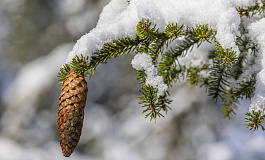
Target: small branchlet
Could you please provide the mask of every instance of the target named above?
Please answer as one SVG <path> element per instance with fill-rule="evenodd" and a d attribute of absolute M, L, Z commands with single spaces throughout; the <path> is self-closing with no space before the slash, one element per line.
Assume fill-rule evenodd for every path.
<path fill-rule="evenodd" d="M 245 17 L 249 18 L 257 14 L 259 15 L 263 13 L 264 13 L 265 9 L 265 2 L 264 0 L 259 3 L 257 2 L 256 1 L 255 5 L 251 6 L 249 6 L 246 8 L 240 7 L 236 8 L 236 9 L 240 15 L 241 17 Z"/>
<path fill-rule="evenodd" d="M 202 83 L 201 86 L 209 84 L 208 83 L 208 77 L 204 75 L 202 75 L 202 72 L 206 72 L 205 73 L 209 72 L 209 65 L 202 65 L 201 67 L 197 66 L 199 67 L 189 67 L 187 70 L 186 78 L 188 82 L 188 85 L 193 86 L 191 85 L 196 85 L 196 86 L 200 83 Z"/>
<path fill-rule="evenodd" d="M 219 59 L 222 63 L 219 65 L 224 65 L 227 70 L 227 67 L 231 67 L 232 69 L 232 63 L 235 63 L 238 59 L 236 52 L 234 50 L 233 51 L 231 47 L 231 49 L 226 48 L 228 49 L 223 49 L 219 43 L 216 43 L 216 51 L 217 49 L 216 53 L 218 56 L 214 59 L 217 60 L 219 61 Z"/>
<path fill-rule="evenodd" d="M 262 112 L 264 112 L 264 109 L 261 113 L 260 109 L 258 112 L 252 111 L 245 113 L 245 115 L 249 116 L 249 118 L 245 118 L 245 122 L 247 122 L 247 124 L 243 124 L 247 126 L 245 127 L 248 128 L 250 127 L 249 131 L 253 130 L 252 131 L 251 135 L 252 134 L 254 133 L 254 131 L 258 130 L 259 127 L 261 127 L 264 132 L 265 128 L 263 126 L 263 122 L 265 122 L 264 119 L 265 121 L 265 115 L 262 115 Z"/>
<path fill-rule="evenodd" d="M 67 74 L 70 72 L 71 68 L 77 73 L 79 73 L 86 76 L 87 74 L 87 73 L 89 66 L 88 60 L 89 56 L 85 57 L 81 54 L 81 56 L 80 57 L 76 55 L 72 60 L 70 64 L 64 64 L 62 68 L 60 68 L 60 73 L 59 71 L 57 76 L 61 78 L 57 81 L 61 81 L 61 82 L 65 80 Z"/>
<path fill-rule="evenodd" d="M 141 100 L 138 104 L 142 104 L 144 109 L 142 113 L 145 114 L 145 118 L 150 117 L 150 121 L 152 121 L 154 119 L 156 122 L 156 118 L 159 117 L 164 117 L 164 115 L 160 112 L 163 111 L 166 113 L 167 113 L 168 109 L 171 109 L 168 105 L 173 101 L 171 100 L 166 97 L 166 94 L 162 96 L 158 96 L 157 93 L 158 90 L 152 86 L 148 85 L 147 86 L 145 82 L 146 78 L 146 75 L 144 71 L 139 70 L 138 72 L 137 70 L 138 78 L 137 78 L 140 82 L 141 86 L 141 90 L 139 90 L 142 94 L 143 95 L 137 97 Z"/>
<path fill-rule="evenodd" d="M 137 36 L 138 35 L 140 40 L 141 40 L 145 43 L 149 44 L 154 40 L 156 36 L 155 35 L 158 31 L 158 29 L 156 29 L 156 25 L 152 26 L 152 24 L 148 19 L 146 20 L 142 19 L 142 21 L 140 21 L 136 27 L 137 32 Z"/>
<path fill-rule="evenodd" d="M 59 80 L 62 85 L 62 80 L 63 82 L 66 78 L 66 75 L 70 72 L 71 68 L 69 64 L 64 64 L 62 68 L 60 68 L 60 70 L 57 75 L 58 78 L 59 76 L 59 78 L 58 82 Z"/>
<path fill-rule="evenodd" d="M 240 97 L 242 101 L 243 98 L 250 99 L 251 99 L 251 98 L 253 95 L 255 88 L 256 81 L 256 77 L 253 75 L 252 75 L 250 80 L 248 81 L 243 81 L 239 84 L 237 85 L 241 86 L 235 90 L 237 91 L 234 93 L 239 99 Z"/>
<path fill-rule="evenodd" d="M 173 24 L 174 23 L 167 25 L 166 29 L 165 34 L 168 38 L 172 38 L 171 41 L 172 41 L 177 38 L 183 35 L 185 35 L 184 29 L 183 31 L 184 26 L 183 23 L 180 27 L 177 23 Z"/>
<path fill-rule="evenodd" d="M 237 104 L 239 104 L 236 97 L 235 96 L 234 92 L 233 94 L 233 90 L 232 88 L 229 88 L 225 89 L 224 95 L 223 106 L 221 110 L 223 111 L 223 115 L 226 117 L 231 118 L 232 116 L 236 114 L 235 111 L 238 107 L 237 108 Z"/>
<path fill-rule="evenodd" d="M 214 60 L 213 62 L 213 66 L 211 67 L 211 71 L 209 79 L 208 95 L 212 97 L 215 102 L 217 102 L 218 98 L 222 98 L 220 99 L 223 100 L 223 95 L 226 86 L 228 87 L 230 86 L 230 82 L 226 79 L 228 78 L 232 75 L 229 74 L 229 70 L 226 70 L 224 66 L 219 64 L 221 64 L 221 62 L 217 60 Z"/>
<path fill-rule="evenodd" d="M 211 43 L 212 40 L 215 39 L 216 32 L 214 32 L 212 28 L 208 28 L 208 25 L 196 25 L 195 29 L 193 26 L 192 31 L 193 32 L 190 32 L 194 37 L 198 39 L 199 43 L 199 44 L 203 42 L 203 41 L 207 41 L 207 42 Z"/>
<path fill-rule="evenodd" d="M 86 75 L 89 73 L 87 72 L 89 68 L 88 58 L 90 57 L 86 56 L 88 57 L 85 57 L 81 54 L 80 58 L 79 56 L 75 56 L 72 60 L 70 65 L 76 73 L 80 73 L 81 74 Z"/>
<path fill-rule="evenodd" d="M 62 68 L 60 68 L 60 71 L 57 76 L 61 78 L 57 81 L 61 81 L 65 80 L 66 75 L 70 72 L 70 68 L 74 68 L 74 72 L 82 73 L 86 76 L 88 74 L 89 74 L 89 78 L 93 77 L 94 74 L 97 66 L 101 63 L 105 63 L 109 60 L 113 58 L 115 58 L 123 54 L 127 54 L 135 49 L 138 44 L 140 44 L 141 41 L 137 38 L 135 40 L 130 38 L 125 38 L 123 39 L 115 40 L 111 43 L 106 43 L 100 51 L 96 52 L 92 55 L 90 59 L 89 60 L 89 56 L 85 57 L 81 54 L 79 58 L 79 56 L 75 56 L 72 60 L 70 64 L 64 64 Z"/>

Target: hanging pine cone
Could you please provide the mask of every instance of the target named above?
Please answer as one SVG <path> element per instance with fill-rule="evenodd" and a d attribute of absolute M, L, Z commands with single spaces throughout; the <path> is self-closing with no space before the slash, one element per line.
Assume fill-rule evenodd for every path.
<path fill-rule="evenodd" d="M 63 82 L 63 84 L 60 95 L 59 100 L 58 122 L 59 136 L 60 143 L 63 154 L 65 157 L 69 157 L 71 155 L 75 148 L 80 138 L 82 130 L 83 124 L 84 114 L 84 110 L 86 102 L 88 88 L 87 90 L 87 83 L 84 77 L 84 75 L 77 73 L 75 73 L 71 68 L 71 71 L 67 74 L 66 78 Z"/>

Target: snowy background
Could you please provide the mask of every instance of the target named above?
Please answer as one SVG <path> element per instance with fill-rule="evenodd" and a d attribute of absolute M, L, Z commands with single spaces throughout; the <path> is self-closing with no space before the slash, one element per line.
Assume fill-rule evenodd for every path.
<path fill-rule="evenodd" d="M 67 0 L 61 1 L 49 0 L 0 0 L 0 117 L 0 160 L 61 160 L 65 159 L 74 160 L 181 160 L 263 160 L 265 156 L 265 139 L 264 132 L 258 131 L 253 134 L 243 127 L 244 115 L 251 102 L 243 100 L 236 116 L 231 119 L 224 118 L 220 109 L 220 104 L 214 104 L 206 94 L 204 88 L 189 87 L 184 81 L 171 89 L 171 95 L 173 102 L 171 106 L 173 110 L 168 112 L 165 118 L 157 118 L 157 123 L 151 122 L 141 114 L 142 110 L 136 97 L 140 95 L 138 91 L 140 87 L 139 83 L 136 79 L 136 71 L 130 63 L 135 55 L 131 54 L 111 60 L 106 64 L 98 66 L 95 76 L 88 83 L 88 96 L 85 112 L 85 117 L 82 135 L 76 149 L 69 159 L 63 157 L 58 139 L 57 119 L 58 101 L 61 85 L 58 84 L 56 75 L 60 68 L 67 58 L 68 53 L 72 51 L 77 39 L 95 27 L 104 6 L 108 4 L 110 0 Z M 206 52 L 212 49 L 211 45 L 203 44 L 201 48 L 192 52 Z"/>

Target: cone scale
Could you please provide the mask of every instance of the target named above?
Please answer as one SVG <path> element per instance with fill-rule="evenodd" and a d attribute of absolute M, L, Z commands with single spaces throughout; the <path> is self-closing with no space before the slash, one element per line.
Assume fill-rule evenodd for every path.
<path fill-rule="evenodd" d="M 88 88 L 87 90 L 87 83 L 84 77 L 84 75 L 77 73 L 75 73 L 71 68 L 71 71 L 67 74 L 66 78 L 63 82 L 63 85 L 61 89 L 61 93 L 59 99 L 58 123 L 59 134 L 59 138 L 61 147 L 63 154 L 65 157 L 69 157 L 71 155 L 75 148 L 80 138 L 82 130 L 83 124 L 84 114 L 84 110 L 86 102 Z"/>

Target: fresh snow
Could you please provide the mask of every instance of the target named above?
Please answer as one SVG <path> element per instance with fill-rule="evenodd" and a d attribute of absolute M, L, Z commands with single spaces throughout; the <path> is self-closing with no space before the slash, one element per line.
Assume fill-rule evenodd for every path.
<path fill-rule="evenodd" d="M 191 27 L 200 24 L 207 24 L 214 29 L 217 30 L 216 38 L 224 48 L 232 48 L 238 52 L 238 48 L 235 44 L 236 35 L 240 35 L 238 30 L 240 22 L 240 17 L 235 8 L 235 4 L 237 6 L 248 4 L 252 4 L 254 0 L 245 0 L 240 3 L 233 0 L 214 0 L 216 1 L 208 0 L 131 0 L 129 4 L 126 0 L 113 0 L 106 6 L 105 6 L 99 18 L 97 26 L 88 33 L 84 35 L 79 39 L 67 58 L 66 63 L 70 63 L 73 57 L 81 54 L 91 56 L 103 47 L 104 43 L 111 42 L 115 39 L 129 37 L 134 38 L 136 35 L 136 26 L 142 18 L 148 19 L 152 22 L 156 24 L 160 32 L 164 32 L 167 24 L 172 23 L 184 24 Z"/>
<path fill-rule="evenodd" d="M 258 43 L 260 47 L 259 53 L 257 54 L 258 58 L 257 57 L 258 62 L 256 62 L 257 67 L 255 68 L 261 68 L 261 70 L 257 75 L 256 79 L 257 79 L 254 96 L 252 99 L 252 101 L 249 110 L 251 111 L 253 110 L 257 112 L 257 111 L 261 110 L 263 115 L 264 115 L 265 95 L 265 56 L 264 58 L 265 50 L 265 31 L 264 33 L 265 25 L 265 18 L 251 24 L 249 27 L 250 33 L 251 36 L 252 34 L 252 39 Z"/>
<path fill-rule="evenodd" d="M 145 53 L 138 53 L 133 59 L 131 63 L 133 68 L 134 68 L 137 70 L 144 70 L 147 76 L 146 79 L 146 84 L 149 85 L 153 86 L 153 87 L 158 89 L 157 96 L 158 94 L 157 98 L 160 95 L 164 95 L 165 91 L 169 88 L 168 87 L 163 81 L 163 80 L 162 76 L 158 76 L 157 73 L 157 68 L 152 64 L 152 60 L 151 56 Z"/>
<path fill-rule="evenodd" d="M 136 37 L 136 26 L 141 19 L 147 19 L 158 27 L 160 32 L 164 32 L 167 24 L 174 23 L 183 24 L 188 27 L 193 27 L 198 24 L 202 25 L 207 24 L 217 32 L 216 38 L 224 49 L 229 48 L 234 50 L 239 54 L 239 49 L 236 43 L 236 37 L 240 36 L 239 27 L 240 29 L 241 19 L 239 14 L 236 10 L 236 7 L 241 7 L 245 8 L 249 6 L 253 5 L 257 2 L 262 2 L 259 0 L 205 0 L 130 0 L 129 2 L 126 0 L 112 0 L 109 4 L 105 6 L 100 16 L 96 27 L 88 33 L 84 35 L 78 40 L 73 49 L 69 54 L 66 63 L 70 63 L 72 59 L 75 55 L 83 55 L 91 57 L 94 52 L 98 51 L 103 47 L 104 43 L 108 43 L 114 40 L 127 37 L 134 38 Z M 159 94 L 163 94 L 167 87 L 162 81 L 162 77 L 158 76 L 156 67 L 150 62 L 150 57 L 146 54 L 142 53 L 136 55 L 131 63 L 136 70 L 144 70 L 147 75 L 146 83 L 157 87 L 159 91 Z M 265 70 L 263 69 L 265 65 L 265 59 L 263 58 L 263 54 L 259 54 L 259 61 L 256 66 L 251 67 L 242 75 L 240 80 L 245 79 L 249 76 L 252 71 L 258 72 L 255 96 L 252 99 L 251 110 L 257 111 L 264 108 L 257 108 L 265 103 Z M 265 49 L 265 33 L 264 35 L 265 18 L 256 22 L 250 21 L 244 21 L 244 26 L 250 26 L 247 28 L 253 36 L 252 39 L 260 45 L 260 53 L 264 53 Z M 184 57 L 182 63 L 186 64 L 191 61 L 190 65 L 206 62 L 208 59 L 203 52 L 197 51 L 196 54 L 192 54 L 185 58 Z M 261 18 L 255 17 L 257 20 Z M 205 72 L 201 74 L 207 75 Z M 140 64 L 144 62 L 145 64 Z"/>

